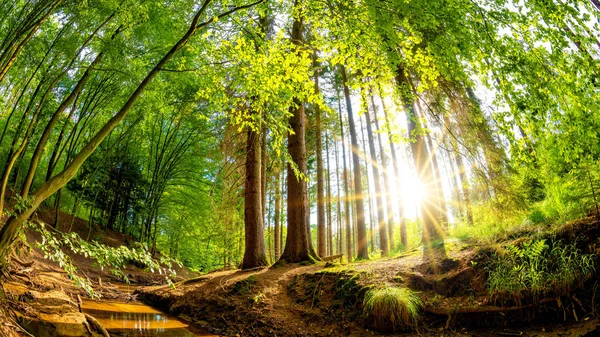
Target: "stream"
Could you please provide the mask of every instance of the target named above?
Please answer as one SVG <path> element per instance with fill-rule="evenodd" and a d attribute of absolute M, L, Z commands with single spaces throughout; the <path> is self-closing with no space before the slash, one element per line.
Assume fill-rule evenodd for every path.
<path fill-rule="evenodd" d="M 82 306 L 83 311 L 97 319 L 102 326 L 110 333 L 111 337 L 183 337 L 216 336 L 216 335 L 191 327 L 186 323 L 172 316 L 166 314 L 154 308 L 139 302 L 124 302 L 104 300 L 99 301 L 89 300 L 84 300 Z M 117 287 L 124 292 L 132 293 L 136 287 L 125 285 L 118 285 Z"/>
<path fill-rule="evenodd" d="M 114 301 L 99 301 L 85 300 L 82 306 L 83 311 L 97 319 L 104 328 L 114 337 L 152 337 L 156 336 L 167 337 L 186 337 L 209 336 L 217 336 L 200 330 L 191 328 L 188 324 L 177 319 L 149 306 L 137 302 L 131 303 L 126 303 Z"/>

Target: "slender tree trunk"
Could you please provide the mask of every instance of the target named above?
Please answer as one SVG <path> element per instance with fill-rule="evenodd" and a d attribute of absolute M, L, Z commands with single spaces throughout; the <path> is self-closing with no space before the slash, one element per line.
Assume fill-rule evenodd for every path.
<path fill-rule="evenodd" d="M 389 246 L 391 251 L 395 248 L 394 235 L 394 227 L 395 223 L 391 189 L 395 187 L 394 180 L 394 172 L 390 172 L 388 169 L 389 159 L 386 152 L 385 152 L 381 135 L 381 129 L 379 125 L 379 121 L 377 115 L 377 111 L 372 93 L 371 93 L 371 102 L 373 106 L 374 114 L 375 129 L 378 136 L 378 145 L 381 158 L 380 159 L 383 175 L 382 192 L 384 193 L 386 200 L 386 212 L 387 216 L 386 219 L 389 238 Z"/>
<path fill-rule="evenodd" d="M 426 249 L 438 253 L 445 253 L 443 246 L 443 236 L 436 218 L 436 205 L 431 200 L 437 200 L 438 196 L 433 194 L 435 181 L 432 167 L 430 161 L 430 156 L 426 145 L 426 141 L 420 130 L 418 131 L 417 126 L 421 127 L 420 120 L 412 95 L 410 83 L 403 69 L 398 68 L 397 79 L 407 117 L 408 135 L 411 140 L 411 148 L 414 160 L 416 172 L 420 182 L 425 190 L 424 198 L 421 202 L 421 217 L 423 232 L 423 241 Z M 435 241 L 440 241 L 440 245 L 435 247 L 431 244 Z"/>
<path fill-rule="evenodd" d="M 446 229 L 448 225 L 448 220 L 447 207 L 443 192 L 442 182 L 437 155 L 437 149 L 434 145 L 429 133 L 426 136 L 427 143 L 430 151 L 431 161 L 435 176 L 435 189 L 434 193 L 438 198 L 437 202 L 438 206 L 438 219 L 439 223 L 444 225 Z"/>
<path fill-rule="evenodd" d="M 275 260 L 279 259 L 281 252 L 281 238 L 280 217 L 281 217 L 280 213 L 280 209 L 281 197 L 280 188 L 281 172 L 276 172 L 275 191 L 275 201 L 274 220 L 274 256 Z"/>
<path fill-rule="evenodd" d="M 335 162 L 336 169 L 335 170 L 335 177 L 337 193 L 336 196 L 336 204 L 337 218 L 336 216 L 338 226 L 337 235 L 338 239 L 337 254 L 343 254 L 344 250 L 343 249 L 343 232 L 341 212 L 341 204 L 340 200 L 341 198 L 339 182 L 340 182 L 339 159 L 338 143 L 337 140 L 334 144 Z"/>
<path fill-rule="evenodd" d="M 470 201 L 469 182 L 467 178 L 466 173 L 463 156 L 461 156 L 457 140 L 453 138 L 450 141 L 452 147 L 452 151 L 457 166 L 459 182 L 458 183 L 461 188 L 463 200 L 463 205 L 465 212 L 466 217 L 468 224 L 473 225 L 473 218 Z M 445 124 L 448 129 L 450 126 L 450 121 L 447 115 L 444 119 Z"/>
<path fill-rule="evenodd" d="M 347 162 L 344 127 L 342 115 L 341 100 L 338 94 L 338 110 L 339 116 L 340 134 L 342 145 L 343 173 L 344 195 L 345 217 L 346 247 L 347 261 L 353 261 L 352 246 L 352 235 L 350 215 L 350 207 L 351 197 L 349 191 L 349 181 L 348 177 L 349 171 L 347 166 Z"/>
<path fill-rule="evenodd" d="M 341 66 L 341 71 L 344 89 L 344 93 L 346 101 L 352 149 L 352 153 L 354 176 L 354 196 L 355 200 L 357 231 L 357 257 L 360 259 L 369 259 L 368 253 L 366 229 L 365 223 L 362 186 L 358 142 L 352 109 L 349 88 L 347 84 L 347 79 L 345 67 Z"/>
<path fill-rule="evenodd" d="M 260 170 L 261 174 L 261 204 L 263 216 L 263 221 L 266 225 L 267 221 L 266 203 L 267 199 L 267 181 L 266 177 L 267 165 L 267 134 L 268 130 L 266 126 L 263 126 L 261 132 L 261 138 L 260 142 L 261 150 L 261 166 Z"/>
<path fill-rule="evenodd" d="M 330 162 L 329 159 L 329 146 L 328 133 L 325 133 L 326 158 L 327 188 L 327 219 L 328 227 L 327 225 L 328 247 L 328 255 L 334 255 L 333 250 L 333 230 L 331 196 Z"/>
<path fill-rule="evenodd" d="M 374 180 L 374 186 L 376 198 L 377 210 L 377 220 L 381 253 L 384 257 L 389 255 L 388 236 L 384 212 L 384 203 L 381 185 L 378 160 L 377 161 L 372 125 L 371 116 L 365 96 L 365 114 L 367 129 L 367 133 L 370 152 L 370 165 L 372 169 Z M 375 109 L 374 104 L 372 109 Z"/>
<path fill-rule="evenodd" d="M 368 157 L 370 157 L 369 153 L 366 147 L 367 142 L 365 139 L 364 125 L 363 124 L 362 119 L 359 115 L 359 121 L 361 133 L 362 148 L 362 153 L 365 160 L 365 178 L 366 182 L 365 186 L 366 192 L 366 196 L 368 196 L 369 222 L 370 231 L 369 232 L 371 251 L 375 252 L 376 241 L 375 236 L 376 236 L 375 231 L 374 224 L 376 223 L 374 211 L 374 201 L 372 196 L 374 195 L 371 190 L 372 187 L 370 183 L 369 176 L 369 169 L 370 165 Z"/>
<path fill-rule="evenodd" d="M 394 175 L 395 179 L 392 180 L 396 183 L 390 185 L 390 188 L 394 188 L 398 193 L 398 200 L 399 204 L 398 206 L 399 212 L 400 234 L 401 243 L 406 249 L 408 245 L 406 229 L 405 210 L 404 202 L 403 201 L 401 177 L 396 150 L 391 136 L 391 132 L 388 132 L 388 137 L 390 149 L 394 171 Z M 384 113 L 385 120 L 389 131 L 391 127 L 390 121 L 387 110 L 382 97 L 381 96 L 382 109 Z M 393 236 L 392 227 L 390 227 L 390 242 L 393 249 Z"/>
<path fill-rule="evenodd" d="M 317 252 L 320 257 L 327 256 L 326 231 L 325 209 L 324 190 L 323 164 L 322 149 L 321 111 L 319 105 L 315 105 L 316 123 L 316 150 L 317 172 Z M 316 69 L 314 81 L 315 91 L 319 95 L 319 86 L 318 81 L 319 73 Z M 317 70 L 316 59 L 316 54 L 314 57 L 314 66 Z"/>

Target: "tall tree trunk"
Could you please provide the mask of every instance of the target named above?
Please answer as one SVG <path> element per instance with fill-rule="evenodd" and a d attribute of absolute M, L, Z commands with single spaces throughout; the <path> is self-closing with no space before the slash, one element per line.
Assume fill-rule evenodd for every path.
<path fill-rule="evenodd" d="M 448 220 L 447 207 L 443 192 L 442 181 L 439 166 L 437 155 L 437 147 L 435 147 L 429 133 L 426 136 L 427 143 L 430 151 L 431 161 L 435 176 L 435 186 L 434 195 L 437 196 L 438 212 L 438 219 L 439 223 L 444 225 L 447 229 L 448 224 Z"/>
<path fill-rule="evenodd" d="M 287 174 L 287 230 L 286 245 L 280 259 L 291 263 L 295 263 L 305 261 L 317 260 L 318 256 L 312 251 L 312 245 L 309 231 L 308 214 L 307 184 L 303 177 L 297 177 L 291 163 L 288 163 Z M 289 121 L 290 127 L 293 132 L 288 135 L 288 151 L 293 162 L 300 174 L 306 175 L 307 170 L 305 136 L 305 120 L 304 103 L 295 97 L 293 106 L 289 108 L 291 116 Z M 292 32 L 291 39 L 298 53 L 302 47 L 302 39 L 303 21 L 301 12 L 294 20 L 292 27 Z M 301 0 L 295 0 L 294 8 L 301 8 Z"/>
<path fill-rule="evenodd" d="M 393 214 L 391 200 L 390 196 L 387 192 L 386 184 L 388 183 L 387 170 L 387 162 L 381 141 L 381 135 L 379 132 L 379 124 L 377 121 L 377 109 L 372 91 L 370 94 L 371 104 L 373 108 L 373 118 L 371 118 L 368 106 L 366 110 L 367 124 L 369 132 L 369 147 L 371 150 L 371 164 L 373 167 L 373 174 L 375 177 L 375 188 L 377 195 L 377 216 L 379 220 L 379 239 L 381 250 L 381 256 L 389 256 L 388 239 L 388 234 L 393 231 L 391 228 L 394 224 L 391 220 Z M 379 154 L 381 157 L 381 168 L 383 175 L 383 183 L 380 179 L 379 174 L 379 162 L 375 153 L 375 143 L 373 129 L 372 131 L 371 121 L 374 122 L 377 133 L 377 138 L 379 145 Z M 384 203 L 387 210 L 387 217 L 384 217 Z M 388 227 L 391 229 L 388 232 Z"/>
<path fill-rule="evenodd" d="M 371 251 L 375 252 L 376 239 L 375 238 L 375 231 L 374 224 L 376 223 L 374 211 L 374 207 L 373 204 L 375 203 L 372 196 L 375 194 L 371 190 L 372 187 L 369 180 L 369 169 L 370 165 L 368 157 L 370 157 L 369 152 L 366 147 L 367 142 L 365 139 L 364 125 L 363 124 L 362 119 L 359 115 L 359 121 L 361 132 L 362 150 L 362 154 L 365 159 L 365 164 L 366 196 L 368 196 L 369 222 L 370 231 L 369 232 Z"/>
<path fill-rule="evenodd" d="M 345 66 L 341 66 L 341 71 L 349 123 L 349 128 L 351 140 L 354 177 L 354 194 L 356 214 L 357 250 L 357 257 L 360 259 L 369 259 L 368 253 L 366 229 L 365 223 L 362 186 L 358 142 L 352 109 L 349 88 L 347 84 L 347 78 Z"/>
<path fill-rule="evenodd" d="M 389 255 L 388 236 L 384 212 L 384 203 L 382 191 L 377 157 L 376 156 L 376 152 L 372 127 L 372 121 L 366 97 L 365 97 L 365 116 L 367 128 L 367 133 L 370 152 L 370 165 L 372 169 L 374 180 L 374 186 L 376 199 L 377 221 L 381 253 L 384 257 Z M 373 104 L 373 110 L 375 107 Z"/>
<path fill-rule="evenodd" d="M 337 193 L 336 196 L 336 216 L 338 227 L 337 234 L 338 241 L 337 250 L 337 254 L 343 254 L 344 250 L 343 249 L 343 232 L 341 212 L 341 203 L 340 201 L 341 197 L 340 186 L 339 182 L 340 180 L 339 161 L 339 157 L 338 144 L 337 140 L 334 144 L 335 162 L 336 169 L 335 170 L 335 177 Z"/>
<path fill-rule="evenodd" d="M 265 225 L 267 222 L 267 218 L 266 220 L 267 214 L 266 206 L 267 194 L 267 181 L 266 177 L 267 165 L 267 134 L 268 130 L 266 126 L 261 127 L 261 138 L 260 142 L 261 150 L 261 165 L 260 169 L 261 177 L 261 204 L 263 216 L 263 221 Z"/>
<path fill-rule="evenodd" d="M 323 257 L 327 255 L 326 231 L 325 212 L 324 187 L 323 167 L 322 148 L 321 111 L 319 105 L 315 105 L 316 123 L 316 150 L 317 172 L 317 252 L 320 257 Z M 318 96 L 319 93 L 319 87 L 318 80 L 319 76 L 318 67 L 316 63 L 316 53 L 313 57 L 314 61 L 315 75 L 314 81 L 315 91 Z"/>
<path fill-rule="evenodd" d="M 347 166 L 345 138 L 343 119 L 342 116 L 341 99 L 338 94 L 338 109 L 339 117 L 340 133 L 342 145 L 343 173 L 344 194 L 345 218 L 346 240 L 346 252 L 348 261 L 352 261 L 353 257 L 352 250 L 352 235 L 350 215 L 350 207 L 351 197 L 349 191 L 349 181 L 348 177 L 349 171 Z"/>
<path fill-rule="evenodd" d="M 463 156 L 460 153 L 458 142 L 454 137 L 450 141 L 452 147 L 452 151 L 458 170 L 459 185 L 461 188 L 464 204 L 463 206 L 465 211 L 467 221 L 471 226 L 473 223 L 473 218 L 471 206 L 470 201 L 469 182 L 466 176 L 466 173 Z M 444 116 L 444 122 L 447 128 L 451 127 L 450 126 L 450 121 L 448 116 Z"/>
<path fill-rule="evenodd" d="M 264 214 L 262 208 L 263 199 L 262 196 L 262 186 L 261 143 L 261 134 L 250 127 L 247 132 L 246 157 L 245 171 L 246 175 L 244 195 L 244 201 L 245 249 L 241 269 L 248 269 L 268 265 L 266 254 L 264 231 Z"/>
<path fill-rule="evenodd" d="M 406 76 L 403 69 L 399 67 L 397 73 L 397 81 L 406 113 L 407 119 L 407 123 L 408 135 L 411 140 L 411 148 L 414 159 L 415 167 L 417 175 L 425 191 L 423 200 L 421 202 L 420 209 L 423 232 L 423 241 L 426 249 L 430 251 L 443 252 L 443 236 L 437 218 L 436 205 L 433 201 L 437 200 L 438 196 L 434 195 L 434 175 L 425 138 L 422 133 L 419 116 L 412 97 L 411 84 Z M 441 241 L 439 246 L 434 247 L 440 249 L 433 249 L 433 241 Z"/>
<path fill-rule="evenodd" d="M 274 256 L 275 260 L 279 259 L 281 252 L 281 236 L 280 232 L 281 230 L 280 223 L 280 219 L 281 215 L 280 214 L 281 192 L 280 185 L 281 175 L 281 171 L 276 172 L 275 191 L 275 195 L 274 226 Z"/>
<path fill-rule="evenodd" d="M 329 152 L 329 144 L 328 133 L 325 133 L 326 158 L 327 188 L 327 224 L 328 222 L 327 231 L 328 255 L 334 255 L 333 246 L 333 227 L 332 216 L 331 193 L 331 181 L 330 177 L 331 173 L 330 169 Z"/>
<path fill-rule="evenodd" d="M 392 162 L 394 170 L 394 175 L 395 179 L 393 179 L 394 183 L 390 185 L 390 188 L 394 188 L 398 193 L 398 202 L 400 230 L 400 237 L 401 243 L 406 249 L 408 245 L 407 239 L 405 213 L 405 208 L 403 200 L 403 196 L 401 192 L 402 188 L 401 177 L 396 151 L 391 134 L 389 131 L 391 127 L 390 120 L 386 107 L 384 103 L 383 97 L 381 97 L 382 109 L 384 113 L 385 120 L 388 128 L 388 136 L 390 151 L 392 158 Z M 390 227 L 390 242 L 393 249 L 393 236 L 392 227 Z M 379 91 L 381 92 L 381 88 Z"/>

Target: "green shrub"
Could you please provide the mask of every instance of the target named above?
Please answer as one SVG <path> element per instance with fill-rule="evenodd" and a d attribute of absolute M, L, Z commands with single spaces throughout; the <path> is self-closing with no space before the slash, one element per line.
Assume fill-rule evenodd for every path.
<path fill-rule="evenodd" d="M 379 288 L 375 288 L 368 291 L 365 296 L 363 306 L 363 311 L 370 325 L 375 329 L 381 331 L 392 332 L 409 330 L 414 327 L 421 306 L 421 302 L 418 296 L 410 289 L 390 286 Z"/>
<path fill-rule="evenodd" d="M 566 245 L 556 241 L 551 249 L 544 239 L 524 242 L 521 246 L 507 245 L 504 252 L 496 256 L 496 260 L 489 268 L 488 284 L 493 301 L 505 304 L 514 303 L 520 305 L 525 298 L 529 298 L 533 301 L 545 296 L 568 295 L 574 286 L 588 277 L 594 272 L 594 255 L 583 254 L 572 244 Z"/>

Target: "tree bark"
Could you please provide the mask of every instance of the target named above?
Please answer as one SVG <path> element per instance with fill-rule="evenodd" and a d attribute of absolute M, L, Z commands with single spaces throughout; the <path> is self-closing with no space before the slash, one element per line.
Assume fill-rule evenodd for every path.
<path fill-rule="evenodd" d="M 382 256 L 388 256 L 389 254 L 388 239 L 387 241 L 388 235 L 384 212 L 384 203 L 381 185 L 379 168 L 374 141 L 374 137 L 373 135 L 371 114 L 365 96 L 365 115 L 367 128 L 367 132 L 370 154 L 370 165 L 372 169 L 374 180 L 374 185 L 376 200 L 377 221 L 379 236 L 379 242 Z M 373 110 L 375 107 L 373 104 Z"/>
<path fill-rule="evenodd" d="M 406 249 L 408 244 L 407 240 L 406 225 L 406 221 L 404 216 L 405 212 L 403 197 L 401 192 L 402 188 L 401 177 L 398 161 L 394 144 L 389 129 L 391 126 L 390 121 L 387 110 L 382 97 L 381 96 L 382 109 L 384 113 L 385 120 L 388 128 L 388 136 L 390 151 L 392 158 L 392 162 L 394 170 L 394 184 L 391 184 L 390 187 L 395 189 L 398 193 L 398 202 L 400 230 L 400 235 L 401 243 Z M 390 242 L 393 250 L 394 245 L 393 240 L 392 226 L 390 227 Z"/>
<path fill-rule="evenodd" d="M 326 205 L 327 207 L 327 232 L 328 254 L 329 256 L 334 255 L 333 246 L 333 227 L 332 216 L 331 193 L 330 165 L 329 156 L 329 146 L 328 133 L 325 133 L 326 160 L 326 169 L 327 177 L 326 181 L 327 189 L 326 193 L 327 195 Z"/>
<path fill-rule="evenodd" d="M 344 128 L 341 104 L 341 99 L 338 94 L 338 108 L 340 129 L 340 133 L 342 145 L 343 173 L 344 194 L 345 218 L 346 240 L 346 247 L 347 261 L 352 261 L 353 257 L 352 250 L 352 235 L 350 213 L 350 203 L 351 199 L 349 191 L 349 184 L 348 177 L 349 171 L 347 166 L 346 157 L 347 159 L 346 152 L 345 137 Z"/>
<path fill-rule="evenodd" d="M 369 232 L 371 251 L 375 252 L 376 239 L 375 238 L 375 229 L 374 225 L 376 222 L 375 218 L 374 209 L 378 205 L 373 206 L 374 202 L 375 203 L 372 196 L 374 195 L 371 190 L 372 187 L 370 183 L 369 175 L 370 159 L 367 158 L 370 156 L 366 146 L 367 142 L 365 139 L 364 125 L 363 124 L 362 119 L 359 115 L 359 121 L 361 133 L 361 141 L 363 149 L 362 154 L 365 160 L 365 182 L 366 196 L 368 196 L 369 222 L 370 231 Z M 363 96 L 363 104 L 366 103 Z"/>
<path fill-rule="evenodd" d="M 315 104 L 316 124 L 316 151 L 317 173 L 317 254 L 321 257 L 327 256 L 326 231 L 325 209 L 324 190 L 322 147 L 321 112 L 319 105 Z M 315 75 L 314 81 L 315 91 L 318 96 L 319 93 L 319 85 L 318 80 L 319 74 L 316 62 L 316 55 L 312 58 L 314 59 Z"/>
<path fill-rule="evenodd" d="M 285 261 L 291 263 L 319 260 L 312 250 L 308 219 L 308 203 L 307 184 L 304 178 L 296 175 L 291 163 L 288 163 L 287 172 L 287 233 L 285 249 L 281 256 L 279 261 Z M 288 143 L 287 148 L 291 158 L 299 173 L 305 176 L 307 171 L 305 136 L 305 120 L 304 103 L 295 97 L 294 102 L 289 111 L 292 116 L 289 121 L 290 127 L 293 132 L 288 135 Z M 301 12 L 294 20 L 292 27 L 292 32 L 291 39 L 297 50 L 299 52 L 302 45 L 302 40 L 303 20 Z M 301 0 L 295 0 L 294 7 L 301 8 Z"/>
<path fill-rule="evenodd" d="M 275 191 L 275 195 L 274 226 L 274 256 L 275 260 L 279 259 L 281 252 L 281 236 L 280 232 L 281 230 L 280 223 L 280 219 L 281 215 L 280 214 L 281 192 L 280 188 L 281 172 L 276 172 Z"/>
<path fill-rule="evenodd" d="M 244 197 L 244 201 L 245 249 L 241 269 L 247 269 L 268 265 L 267 261 L 264 234 L 264 215 L 262 207 L 263 202 L 262 193 L 262 187 L 261 142 L 261 134 L 250 127 L 247 133 L 246 158 L 245 170 L 246 174 Z M 251 114 L 256 116 L 256 111 Z M 255 129 L 261 130 L 260 126 Z"/>
<path fill-rule="evenodd" d="M 361 178 L 358 142 L 352 109 L 349 88 L 347 84 L 347 77 L 345 67 L 341 65 L 341 71 L 348 116 L 350 135 L 351 139 L 354 180 L 354 194 L 356 214 L 356 229 L 358 242 L 357 243 L 357 257 L 360 259 L 369 259 L 368 253 L 366 229 L 365 223 L 362 185 Z"/>

